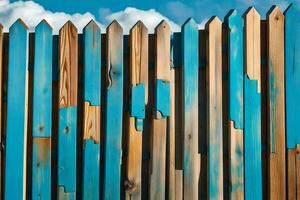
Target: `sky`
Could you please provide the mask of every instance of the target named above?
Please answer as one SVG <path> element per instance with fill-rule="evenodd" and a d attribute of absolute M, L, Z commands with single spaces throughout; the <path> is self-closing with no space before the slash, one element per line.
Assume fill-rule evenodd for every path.
<path fill-rule="evenodd" d="M 222 19 L 228 13 L 230 9 L 237 9 L 238 12 L 243 13 L 249 7 L 254 5 L 264 19 L 266 14 L 272 5 L 278 5 L 283 12 L 291 1 L 283 0 L 187 0 L 98 0 L 38 0 L 30 1 L 0 0 L 0 23 L 3 23 L 6 32 L 9 27 L 17 18 L 21 17 L 30 28 L 31 32 L 40 20 L 45 18 L 53 28 L 56 34 L 59 29 L 67 20 L 71 20 L 77 27 L 79 32 L 92 19 L 96 21 L 103 32 L 109 23 L 114 19 L 118 20 L 124 29 L 124 33 L 128 33 L 130 29 L 138 20 L 142 20 L 148 28 L 151 33 L 157 24 L 163 19 L 167 20 L 174 32 L 180 31 L 180 26 L 190 17 L 194 18 L 199 25 L 199 28 L 203 28 L 208 19 L 212 16 L 216 15 Z"/>

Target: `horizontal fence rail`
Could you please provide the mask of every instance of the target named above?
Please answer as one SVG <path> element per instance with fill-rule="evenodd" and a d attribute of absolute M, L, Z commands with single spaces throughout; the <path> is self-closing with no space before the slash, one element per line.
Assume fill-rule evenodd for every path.
<path fill-rule="evenodd" d="M 189 19 L 182 25 L 181 32 L 172 33 L 169 23 L 164 20 L 156 26 L 154 34 L 149 34 L 146 26 L 140 20 L 133 26 L 128 35 L 124 35 L 122 26 L 115 20 L 103 31 L 94 21 L 88 22 L 81 35 L 70 20 L 61 28 L 58 35 L 53 35 L 51 26 L 44 20 L 37 25 L 34 32 L 30 33 L 26 24 L 19 18 L 5 34 L 0 24 L 0 140 L 1 144 L 0 199 L 167 199 L 291 199 L 300 199 L 300 132 L 300 117 L 300 60 L 300 10 L 293 3 L 283 12 L 277 6 L 271 7 L 265 19 L 252 7 L 243 13 L 232 10 L 226 15 L 223 22 L 217 17 L 212 17 L 206 24 L 205 28 L 201 30 L 193 19 Z"/>

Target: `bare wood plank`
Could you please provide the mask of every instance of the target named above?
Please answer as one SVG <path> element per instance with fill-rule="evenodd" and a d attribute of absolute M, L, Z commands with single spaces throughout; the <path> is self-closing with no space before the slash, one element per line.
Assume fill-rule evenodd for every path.
<path fill-rule="evenodd" d="M 213 17 L 206 25 L 207 35 L 208 33 L 207 42 L 207 99 L 208 123 L 207 131 L 208 135 L 208 164 L 208 198 L 213 199 L 223 199 L 223 153 L 222 130 L 223 126 L 222 119 L 222 55 L 222 23 L 218 17 Z"/>
<path fill-rule="evenodd" d="M 140 107 L 145 111 L 145 107 L 148 102 L 148 31 L 145 25 L 140 21 L 130 30 L 130 87 L 133 89 L 143 84 L 144 88 L 144 93 L 139 94 L 142 96 L 135 96 L 131 95 L 131 102 L 139 101 L 143 101 L 145 98 L 144 102 L 139 103 L 144 106 Z M 144 123 L 142 118 L 138 118 L 142 116 L 132 116 L 132 112 L 130 117 L 129 115 L 129 124 L 128 145 L 127 167 L 126 188 L 126 199 L 141 199 L 142 183 L 141 177 L 142 173 L 142 151 L 143 125 L 138 125 L 138 123 Z M 139 105 L 132 105 L 130 106 L 135 107 Z M 136 126 L 141 126 L 140 129 Z"/>
<path fill-rule="evenodd" d="M 284 16 L 278 7 L 271 8 L 267 17 L 268 39 L 268 110 L 268 115 L 269 125 L 268 129 L 269 133 L 269 154 L 270 158 L 269 163 L 269 195 L 270 199 L 285 199 L 286 195 L 286 187 L 285 164 L 285 99 L 284 94 L 285 90 L 284 75 L 284 54 L 281 52 L 284 52 Z"/>
<path fill-rule="evenodd" d="M 59 73 L 60 71 L 59 80 L 59 121 L 58 144 L 58 197 L 67 199 L 76 197 L 76 165 L 77 157 L 76 153 L 77 149 L 77 113 L 78 79 L 78 42 L 77 29 L 70 20 L 59 30 Z"/>
<path fill-rule="evenodd" d="M 170 69 L 170 27 L 167 22 L 163 20 L 155 29 L 156 39 L 156 46 L 155 69 L 155 103 L 154 107 L 155 117 L 152 122 L 152 144 L 151 153 L 150 186 L 149 199 L 165 199 L 165 194 L 166 158 L 167 120 L 170 110 Z"/>
<path fill-rule="evenodd" d="M 288 195 L 288 199 L 291 200 L 297 199 L 297 175 L 296 168 L 297 170 L 296 153 L 297 153 L 295 149 L 288 149 L 288 155 L 287 153 L 288 158 L 287 163 L 287 167 L 288 185 L 288 191 L 287 189 Z"/>
<path fill-rule="evenodd" d="M 88 102 L 84 102 L 84 134 L 83 139 L 86 140 L 91 140 L 95 141 L 95 143 L 99 144 L 100 142 L 100 121 L 101 123 L 100 116 L 101 110 L 100 106 L 93 106 Z"/>
<path fill-rule="evenodd" d="M 258 13 L 254 8 L 249 8 L 244 17 L 245 23 L 245 61 L 244 86 L 244 144 L 245 182 L 245 199 L 262 199 L 262 180 L 261 147 L 261 91 L 260 87 L 261 81 L 261 75 L 260 70 L 261 70 L 260 35 L 260 17 Z"/>

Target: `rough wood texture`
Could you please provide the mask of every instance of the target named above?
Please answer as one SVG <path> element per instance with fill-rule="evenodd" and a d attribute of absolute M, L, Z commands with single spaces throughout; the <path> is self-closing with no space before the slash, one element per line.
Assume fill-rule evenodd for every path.
<path fill-rule="evenodd" d="M 26 157 L 27 141 L 27 129 L 28 125 L 27 121 L 28 101 L 28 57 L 29 48 L 28 45 L 29 40 L 28 33 L 28 28 L 22 20 L 18 19 L 9 29 L 10 34 L 9 41 L 9 57 L 8 64 L 9 68 L 7 90 L 8 90 L 7 97 L 7 114 L 6 145 L 5 178 L 5 199 L 26 199 L 26 171 L 27 161 Z"/>
<path fill-rule="evenodd" d="M 98 145 L 100 142 L 100 116 L 101 110 L 100 106 L 91 106 L 91 104 L 89 102 L 85 102 L 84 105 L 84 134 L 83 139 L 86 140 L 94 140 Z"/>
<path fill-rule="evenodd" d="M 59 47 L 60 51 L 59 55 L 60 71 L 60 76 L 59 107 L 62 108 L 71 107 L 77 105 L 77 93 L 78 71 L 78 67 L 73 67 L 78 65 L 78 58 L 77 53 L 78 55 L 77 29 L 72 23 L 71 21 L 68 21 L 59 32 Z"/>
<path fill-rule="evenodd" d="M 155 111 L 155 115 L 156 119 L 153 119 L 152 124 L 152 140 L 151 153 L 150 180 L 149 199 L 156 199 L 160 200 L 165 198 L 165 191 L 166 161 L 166 148 L 167 120 L 161 116 L 160 111 Z M 155 80 L 159 79 L 165 81 L 170 81 L 170 27 L 167 22 L 163 20 L 155 29 L 156 39 L 155 43 L 156 43 L 155 71 Z M 168 94 L 161 94 L 164 95 L 170 95 Z"/>
<path fill-rule="evenodd" d="M 260 16 L 254 8 L 250 8 L 245 14 L 245 63 L 244 88 L 244 148 L 245 178 L 245 199 L 262 199 L 262 180 L 261 147 L 261 95 L 260 91 L 261 77 L 260 71 L 261 67 L 260 40 Z"/>
<path fill-rule="evenodd" d="M 60 86 L 59 93 L 59 121 L 58 144 L 58 197 L 67 199 L 76 196 L 76 176 L 77 170 L 76 166 L 77 158 L 77 107 L 78 85 L 78 43 L 77 28 L 69 21 L 59 30 L 59 68 L 60 76 L 59 82 Z"/>
<path fill-rule="evenodd" d="M 208 33 L 207 42 L 207 101 L 208 123 L 207 131 L 208 135 L 208 164 L 208 197 L 211 199 L 223 199 L 223 154 L 222 129 L 223 125 L 222 120 L 222 56 L 222 24 L 218 17 L 213 17 L 206 25 L 207 35 Z"/>
<path fill-rule="evenodd" d="M 107 28 L 106 53 L 107 53 L 106 62 L 106 80 L 107 78 L 106 85 L 106 112 L 105 138 L 104 161 L 104 170 L 103 193 L 103 199 L 120 199 L 121 188 L 121 179 L 122 135 L 123 107 L 123 79 L 124 74 L 123 63 L 123 29 L 117 21 L 113 21 Z"/>
<path fill-rule="evenodd" d="M 183 75 L 182 79 L 183 83 L 183 108 L 184 116 L 183 121 L 184 125 L 184 129 L 183 172 L 183 188 L 184 190 L 183 195 L 184 199 L 198 199 L 198 186 L 200 170 L 200 157 L 198 149 L 198 104 L 198 82 L 199 52 L 198 54 L 199 46 L 198 26 L 192 18 L 183 25 L 182 30 L 183 30 L 182 41 Z"/>
<path fill-rule="evenodd" d="M 284 16 L 278 7 L 272 7 L 267 18 L 268 38 L 268 110 L 268 115 L 269 125 L 268 129 L 269 135 L 269 154 L 270 158 L 269 165 L 269 196 L 271 200 L 276 199 L 285 199 L 286 195 L 285 156 L 285 101 L 284 94 L 285 90 L 284 75 Z"/>
<path fill-rule="evenodd" d="M 140 21 L 130 30 L 130 85 L 131 87 L 141 83 L 145 85 L 145 100 L 144 104 L 147 105 L 148 101 L 148 31 L 145 25 Z M 136 130 L 136 118 L 132 116 L 129 116 L 129 123 L 128 146 L 127 148 L 128 152 L 127 160 L 126 195 L 126 199 L 141 199 L 142 169 L 142 142 L 143 132 Z"/>

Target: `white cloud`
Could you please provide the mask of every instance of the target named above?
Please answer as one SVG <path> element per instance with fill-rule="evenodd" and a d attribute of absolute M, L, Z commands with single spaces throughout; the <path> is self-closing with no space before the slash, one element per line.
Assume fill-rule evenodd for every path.
<path fill-rule="evenodd" d="M 57 34 L 59 30 L 63 25 L 66 21 L 71 20 L 75 24 L 79 32 L 81 32 L 83 27 L 91 20 L 96 18 L 89 12 L 82 14 L 77 13 L 72 15 L 61 12 L 53 12 L 46 10 L 40 5 L 32 1 L 20 1 L 11 3 L 7 0 L 0 0 L 0 22 L 4 27 L 4 31 L 8 31 L 8 29 L 18 18 L 22 18 L 22 19 L 29 27 L 30 31 L 33 31 L 35 26 L 43 19 L 46 19 L 48 23 L 52 26 L 54 34 Z M 103 30 L 103 27 L 100 23 L 99 25 Z"/>
<path fill-rule="evenodd" d="M 149 32 L 153 33 L 155 28 L 159 23 L 160 21 L 164 19 L 165 20 L 170 24 L 172 31 L 176 32 L 180 30 L 180 26 L 158 12 L 154 9 L 146 10 L 142 10 L 135 8 L 131 7 L 127 7 L 127 8 L 121 11 L 110 13 L 109 10 L 105 10 L 101 9 L 99 11 L 100 16 L 104 17 L 104 19 L 103 23 L 108 24 L 115 19 L 116 20 L 120 23 L 123 28 L 124 33 L 128 33 L 129 31 L 134 25 L 138 20 L 142 20 L 143 22 L 147 27 Z M 107 14 L 105 15 L 107 16 L 103 16 L 103 13 Z"/>

